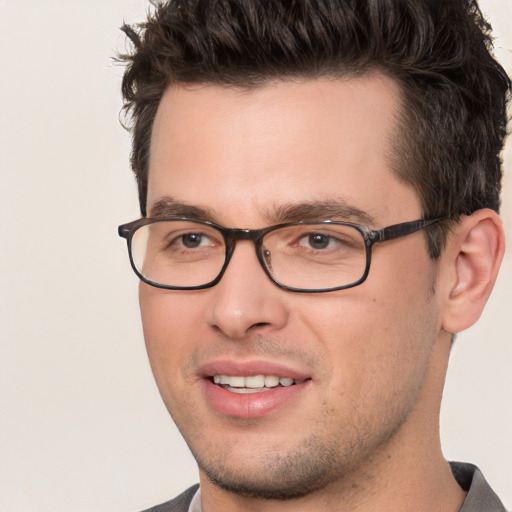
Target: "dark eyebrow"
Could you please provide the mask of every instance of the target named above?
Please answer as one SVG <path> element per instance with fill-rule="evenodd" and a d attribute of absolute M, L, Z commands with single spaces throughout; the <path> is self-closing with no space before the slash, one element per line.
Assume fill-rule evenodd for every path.
<path fill-rule="evenodd" d="M 343 198 L 324 201 L 316 201 L 297 203 L 290 203 L 270 208 L 262 214 L 270 224 L 279 224 L 288 222 L 333 220 L 357 222 L 369 226 L 374 223 L 373 217 L 368 213 L 347 203 Z M 209 209 L 180 202 L 169 196 L 164 196 L 152 205 L 149 212 L 151 218 L 177 218 L 181 217 L 212 222 L 216 223 L 215 214 Z"/>
<path fill-rule="evenodd" d="M 180 218 L 180 217 L 213 222 L 214 215 L 208 209 L 183 203 L 180 202 L 169 196 L 165 196 L 152 205 L 149 212 L 149 216 L 152 218 Z"/>
<path fill-rule="evenodd" d="M 295 204 L 293 203 L 282 205 L 267 213 L 266 217 L 272 218 L 272 222 L 281 223 L 304 221 L 318 221 L 327 220 L 350 221 L 360 223 L 367 226 L 373 225 L 374 221 L 373 217 L 368 213 L 356 207 L 349 204 L 343 199 L 335 199 L 324 201 L 315 201 Z"/>

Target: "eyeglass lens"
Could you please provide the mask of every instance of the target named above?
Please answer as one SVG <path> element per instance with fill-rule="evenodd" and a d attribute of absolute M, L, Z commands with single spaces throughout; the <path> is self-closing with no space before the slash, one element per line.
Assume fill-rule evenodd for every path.
<path fill-rule="evenodd" d="M 283 286 L 304 289 L 324 289 L 349 285 L 359 280 L 365 272 L 367 256 L 365 242 L 362 234 L 356 227 L 345 225 L 318 223 L 285 226 L 268 232 L 261 242 L 262 259 L 267 270 Z M 222 233 L 210 225 L 195 222 L 170 220 L 148 224 L 139 228 L 134 234 L 131 242 L 132 260 L 137 270 L 142 276 L 156 284 L 179 287 L 194 287 L 204 285 L 214 280 L 222 270 L 226 257 L 226 244 Z"/>

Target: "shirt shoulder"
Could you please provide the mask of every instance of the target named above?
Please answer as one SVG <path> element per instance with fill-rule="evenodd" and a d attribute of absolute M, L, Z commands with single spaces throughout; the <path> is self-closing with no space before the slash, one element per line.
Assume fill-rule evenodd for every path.
<path fill-rule="evenodd" d="M 503 504 L 487 482 L 479 469 L 475 466 L 471 464 L 456 462 L 451 462 L 450 464 L 453 475 L 458 483 L 467 493 L 466 498 L 459 512 L 507 512 Z"/>
<path fill-rule="evenodd" d="M 151 508 L 142 512 L 187 512 L 191 501 L 198 489 L 199 485 L 196 484 L 185 491 L 173 499 L 164 503 L 155 506 Z"/>

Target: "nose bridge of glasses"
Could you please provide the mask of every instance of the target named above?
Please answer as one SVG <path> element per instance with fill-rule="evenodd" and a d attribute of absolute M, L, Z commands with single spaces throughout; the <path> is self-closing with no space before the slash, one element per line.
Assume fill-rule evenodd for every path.
<path fill-rule="evenodd" d="M 251 229 L 236 228 L 232 229 L 225 230 L 226 252 L 226 259 L 225 268 L 230 263 L 235 249 L 236 243 L 239 241 L 246 241 L 253 242 L 257 258 L 262 266 L 265 266 L 260 254 L 262 236 L 269 230 L 267 229 Z"/>
<path fill-rule="evenodd" d="M 260 237 L 261 230 L 254 230 L 248 229 L 236 228 L 229 231 L 230 238 L 235 241 L 240 240 L 250 240 L 255 241 Z"/>
<path fill-rule="evenodd" d="M 247 278 L 247 262 L 251 260 L 250 251 L 247 252 L 248 248 L 244 249 L 241 246 L 238 250 L 234 250 L 238 247 L 237 242 L 241 240 L 243 246 L 249 242 L 249 248 L 253 245 L 253 254 L 265 271 L 265 267 L 259 252 L 259 247 L 261 244 L 261 238 L 265 230 L 256 230 L 236 228 L 224 228 L 223 234 L 226 246 L 225 261 L 222 269 L 216 280 L 216 282 L 223 278 L 229 267 L 233 267 L 233 259 L 238 259 L 239 263 L 234 264 L 238 267 L 242 261 L 242 265 L 245 278 Z M 254 254 L 254 249 L 256 249 L 256 254 Z M 240 248 L 243 251 L 240 253 Z M 250 262 L 250 265 L 255 264 Z M 237 253 L 238 257 L 234 255 Z"/>
<path fill-rule="evenodd" d="M 257 249 L 261 242 L 261 239 L 267 230 L 265 229 L 255 229 L 234 228 L 232 229 L 226 229 L 224 232 L 224 237 L 228 250 L 228 252 L 232 253 L 237 241 L 251 241 L 255 243 Z"/>

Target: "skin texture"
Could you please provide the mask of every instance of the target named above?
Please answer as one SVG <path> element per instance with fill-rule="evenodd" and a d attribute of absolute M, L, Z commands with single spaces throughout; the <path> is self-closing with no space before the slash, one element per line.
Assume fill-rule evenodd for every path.
<path fill-rule="evenodd" d="M 438 414 L 451 340 L 444 323 L 455 333 L 463 322 L 472 323 L 479 310 L 470 318 L 463 317 L 464 293 L 476 286 L 475 265 L 468 255 L 464 282 L 457 266 L 464 258 L 459 254 L 472 229 L 485 223 L 483 239 L 491 231 L 499 241 L 499 229 L 491 211 L 477 220 L 465 220 L 455 228 L 445 255 L 436 264 L 428 258 L 423 232 L 374 246 L 371 272 L 366 282 L 355 288 L 322 294 L 298 294 L 281 290 L 268 279 L 258 263 L 252 242 L 239 241 L 228 270 L 217 287 L 196 291 L 169 291 L 140 284 L 140 302 L 146 343 L 154 375 L 165 403 L 199 463 L 204 511 L 225 510 L 458 510 L 464 496 L 452 478 L 441 453 L 438 432 Z M 163 97 L 154 125 L 151 149 L 148 202 L 149 210 L 163 198 L 207 210 L 210 220 L 227 227 L 260 228 L 277 223 L 276 210 L 285 206 L 323 201 L 343 202 L 366 213 L 373 229 L 423 217 L 415 191 L 397 179 L 389 166 L 389 154 L 398 112 L 399 90 L 393 82 L 377 75 L 343 80 L 275 83 L 246 92 L 211 85 L 169 88 Z M 205 369 L 218 364 L 279 365 L 307 377 L 307 383 L 291 398 L 260 417 L 239 417 L 218 412 L 207 398 Z M 500 242 L 487 242 L 488 258 L 499 259 Z M 179 214 L 184 208 L 175 205 L 169 212 Z M 484 303 L 490 289 L 479 291 Z M 326 213 L 319 210 L 317 220 L 326 220 Z"/>

